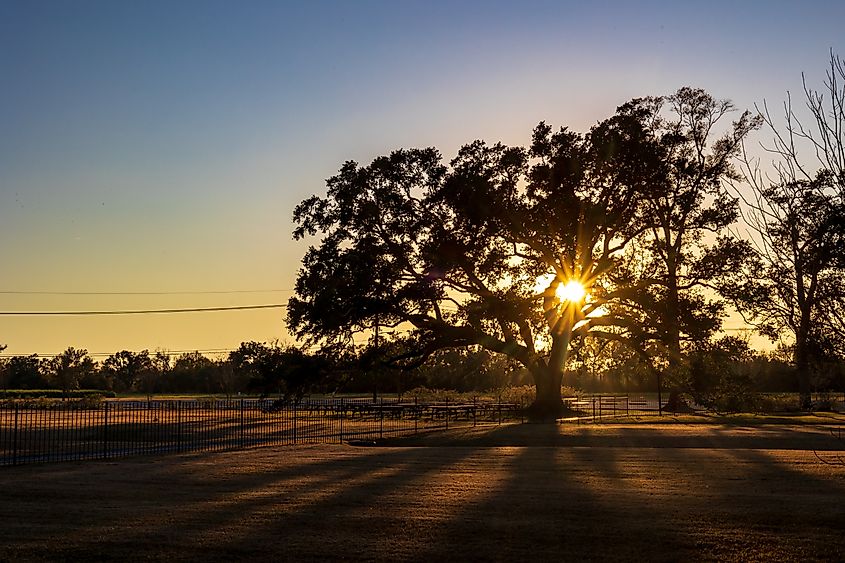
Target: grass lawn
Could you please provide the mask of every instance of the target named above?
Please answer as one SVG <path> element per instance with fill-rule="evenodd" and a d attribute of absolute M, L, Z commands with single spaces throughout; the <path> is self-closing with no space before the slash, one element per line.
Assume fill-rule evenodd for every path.
<path fill-rule="evenodd" d="M 775 424 L 780 425 L 822 425 L 845 426 L 845 414 L 836 412 L 798 412 L 796 413 L 768 413 L 764 414 L 746 413 L 724 414 L 707 413 L 691 414 L 674 414 L 668 413 L 661 416 L 656 416 L 651 413 L 644 416 L 619 417 L 613 418 L 608 417 L 603 420 L 617 424 L 640 424 L 644 423 L 653 424 L 695 424 L 739 426 L 737 425 L 755 426 Z"/>
<path fill-rule="evenodd" d="M 517 425 L 455 429 L 369 447 L 331 445 L 266 448 L 222 453 L 138 458 L 0 469 L 0 560 L 106 560 L 110 559 L 199 560 L 381 560 L 448 561 L 657 560 L 828 561 L 845 559 L 845 455 L 842 442 L 823 426 L 773 424 L 615 424 Z"/>

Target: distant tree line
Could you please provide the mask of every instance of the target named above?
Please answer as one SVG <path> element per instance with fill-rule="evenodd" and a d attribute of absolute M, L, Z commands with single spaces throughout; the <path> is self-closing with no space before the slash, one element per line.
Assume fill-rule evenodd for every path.
<path fill-rule="evenodd" d="M 210 359 L 197 352 L 187 353 L 174 357 L 160 351 L 150 353 L 147 349 L 139 352 L 124 350 L 115 353 L 100 362 L 89 356 L 87 350 L 70 347 L 52 358 L 43 358 L 36 355 L 21 355 L 0 359 L 0 386 L 4 391 L 8 389 L 59 389 L 66 392 L 81 389 L 97 389 L 122 393 L 130 392 L 157 393 L 217 393 L 236 392 L 244 388 L 244 384 L 233 381 L 230 361 Z"/>
<path fill-rule="evenodd" d="M 364 347 L 356 354 L 310 353 L 299 348 L 273 343 L 245 342 L 225 358 L 213 359 L 195 351 L 172 356 L 162 351 L 118 351 L 98 363 L 83 349 L 70 348 L 49 359 L 34 355 L 0 358 L 0 390 L 60 389 L 65 395 L 80 389 L 97 389 L 116 393 L 171 394 L 217 394 L 231 396 L 247 394 L 298 399 L 309 393 L 367 393 L 377 397 L 384 393 L 401 395 L 415 388 L 441 389 L 462 392 L 488 392 L 531 383 L 531 373 L 517 362 L 479 347 L 436 351 L 426 363 L 411 370 L 398 370 L 383 360 L 397 352 L 397 342 L 386 343 L 378 356 L 372 347 Z M 794 351 L 783 347 L 767 353 L 753 351 L 744 338 L 731 336 L 707 342 L 690 352 L 690 377 L 682 392 L 700 404 L 728 410 L 742 410 L 752 404 L 759 392 L 799 392 L 791 359 Z M 648 363 L 620 342 L 585 340 L 575 350 L 567 364 L 567 379 L 573 389 L 598 393 L 655 392 L 658 382 Z M 845 361 L 831 361 L 812 383 L 813 392 L 845 391 Z"/>
<path fill-rule="evenodd" d="M 224 358 L 210 358 L 196 351 L 173 356 L 164 351 L 119 351 L 98 362 L 85 350 L 70 347 L 56 356 L 20 355 L 0 358 L 0 390 L 57 389 L 67 393 L 82 389 L 96 389 L 118 393 L 169 394 L 253 394 L 298 398 L 307 393 L 363 392 L 378 395 L 382 393 L 398 393 L 416 387 L 462 391 L 482 391 L 521 382 L 521 375 L 514 373 L 514 366 L 484 351 L 453 350 L 442 353 L 429 364 L 409 373 L 401 373 L 384 365 L 368 349 L 359 354 L 310 353 L 296 347 L 277 343 L 244 342 Z"/>

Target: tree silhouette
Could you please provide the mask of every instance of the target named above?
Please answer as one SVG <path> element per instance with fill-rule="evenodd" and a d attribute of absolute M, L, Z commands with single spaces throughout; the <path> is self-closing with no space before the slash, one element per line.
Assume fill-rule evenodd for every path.
<path fill-rule="evenodd" d="M 2 387 L 5 392 L 8 388 L 9 377 L 9 373 L 7 367 L 8 361 L 4 358 L 0 357 L 0 387 Z M 6 350 L 7 346 L 8 345 L 0 344 L 0 353 Z"/>
<path fill-rule="evenodd" d="M 8 387 L 12 389 L 37 389 L 44 388 L 47 383 L 42 375 L 41 366 L 41 362 L 36 354 L 26 356 L 13 356 L 6 361 L 7 381 Z"/>
<path fill-rule="evenodd" d="M 67 396 L 68 392 L 79 388 L 79 382 L 96 370 L 96 364 L 88 355 L 87 350 L 69 347 L 62 353 L 48 360 L 44 360 L 43 365 L 49 383 L 62 390 L 63 396 Z"/>
<path fill-rule="evenodd" d="M 198 351 L 181 353 L 174 361 L 169 373 L 171 382 L 176 389 L 183 390 L 195 389 L 207 393 L 217 391 L 216 378 L 217 364 L 211 359 L 198 352 Z"/>
<path fill-rule="evenodd" d="M 112 379 L 116 390 L 127 391 L 133 389 L 137 383 L 145 373 L 152 369 L 152 364 L 148 350 L 143 350 L 140 352 L 135 352 L 123 350 L 111 355 L 103 362 L 102 367 L 103 371 Z"/>
<path fill-rule="evenodd" d="M 842 342 L 845 337 L 845 62 L 831 52 L 829 69 L 822 93 L 803 85 L 810 122 L 805 122 L 793 109 L 790 97 L 784 104 L 784 125 L 780 126 L 764 103 L 762 114 L 766 124 L 774 136 L 772 145 L 766 148 L 776 157 L 774 178 L 764 175 L 757 161 L 745 156 L 746 176 L 752 188 L 752 195 L 746 198 L 746 222 L 757 235 L 760 264 L 752 274 L 756 281 L 755 291 L 742 301 L 742 308 L 758 326 L 760 331 L 775 341 L 785 331 L 794 337 L 794 359 L 803 409 L 810 407 L 814 362 L 822 352 L 843 354 Z"/>
<path fill-rule="evenodd" d="M 618 285 L 610 275 L 623 259 L 626 246 L 649 228 L 643 206 L 649 191 L 663 188 L 661 152 L 638 114 L 619 113 L 582 135 L 540 123 L 534 131 L 530 150 L 479 141 L 464 146 L 447 167 L 435 149 L 398 150 L 363 167 L 350 160 L 327 182 L 327 197 L 312 196 L 294 209 L 295 238 L 319 234 L 323 239 L 306 253 L 288 309 L 288 323 L 292 330 L 310 343 L 333 344 L 351 342 L 354 335 L 380 326 L 408 328 L 413 347 L 390 361 L 405 368 L 417 366 L 438 349 L 476 345 L 514 358 L 531 372 L 538 392 L 531 412 L 538 417 L 556 415 L 561 409 L 560 387 L 571 342 L 594 330 L 637 322 L 622 312 L 612 315 L 608 305 L 630 295 L 630 288 Z M 587 289 L 587 296 L 562 301 L 558 291 L 574 280 Z"/>
<path fill-rule="evenodd" d="M 760 120 L 746 110 L 731 124 L 723 123 L 735 109 L 731 102 L 714 98 L 704 90 L 685 87 L 670 96 L 635 99 L 619 108 L 621 114 L 638 116 L 657 143 L 660 161 L 664 168 L 660 189 L 652 190 L 645 199 L 644 214 L 649 227 L 631 248 L 637 254 L 636 271 L 620 269 L 619 276 L 630 276 L 623 283 L 639 289 L 630 305 L 639 311 L 641 320 L 633 339 L 643 346 L 650 340 L 657 345 L 649 356 L 662 359 L 673 391 L 671 402 L 688 383 L 688 366 L 685 360 L 685 348 L 707 340 L 719 329 L 726 303 L 717 294 L 735 295 L 745 264 L 754 252 L 750 244 L 731 235 L 727 229 L 739 218 L 737 199 L 728 194 L 723 182 L 741 178 L 732 162 L 749 132 L 759 126 Z"/>
<path fill-rule="evenodd" d="M 266 344 L 252 341 L 242 343 L 237 350 L 230 352 L 229 361 L 235 369 L 247 375 L 249 379 L 247 385 L 251 389 L 260 391 L 263 396 L 277 394 L 285 400 L 298 402 L 311 386 L 318 382 L 327 370 L 327 361 L 324 357 L 308 354 L 292 346 L 282 347 L 278 343 Z"/>

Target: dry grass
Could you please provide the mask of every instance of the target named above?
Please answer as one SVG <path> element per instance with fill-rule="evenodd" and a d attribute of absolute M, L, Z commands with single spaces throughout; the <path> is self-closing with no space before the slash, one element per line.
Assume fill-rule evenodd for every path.
<path fill-rule="evenodd" d="M 97 560 L 112 559 L 225 560 L 498 560 L 689 560 L 800 561 L 845 560 L 845 466 L 820 461 L 836 462 L 843 445 L 823 428 L 768 425 L 764 427 L 657 425 L 523 425 L 454 430 L 372 448 L 332 445 L 257 449 L 235 452 L 7 468 L 0 470 L 0 560 Z"/>

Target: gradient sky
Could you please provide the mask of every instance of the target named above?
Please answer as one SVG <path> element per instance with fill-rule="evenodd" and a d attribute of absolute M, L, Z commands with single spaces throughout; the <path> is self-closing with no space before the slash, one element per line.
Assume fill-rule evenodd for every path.
<path fill-rule="evenodd" d="M 437 146 L 449 159 L 460 145 L 477 138 L 523 145 L 539 120 L 583 131 L 634 96 L 667 94 L 684 85 L 702 87 L 745 108 L 765 99 L 780 104 L 787 90 L 800 91 L 802 70 L 812 85 L 821 83 L 830 48 L 845 55 L 845 2 L 435 2 L 388 2 L 34 1 L 0 0 L 0 291 L 113 292 L 214 291 L 290 289 L 307 243 L 291 242 L 292 208 L 311 193 L 323 193 L 325 180 L 348 158 L 363 162 L 402 146 Z M 71 345 L 106 354 L 121 349 L 226 350 L 245 340 L 288 339 L 281 310 L 114 317 L 0 317 L 0 342 L 10 345 L 6 353 L 56 353 Z M 262 293 L 107 296 L 0 294 L 0 311 L 123 309 L 244 305 L 286 302 L 289 292 Z"/>

